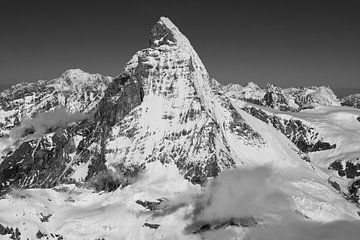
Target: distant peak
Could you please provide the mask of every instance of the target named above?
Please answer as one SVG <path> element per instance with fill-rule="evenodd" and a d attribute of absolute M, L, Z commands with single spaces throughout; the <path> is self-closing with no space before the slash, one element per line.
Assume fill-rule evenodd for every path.
<path fill-rule="evenodd" d="M 89 75 L 89 74 L 80 69 L 70 69 L 66 71 L 62 74 L 63 79 L 64 78 L 68 78 L 71 79 L 81 77 L 79 76 Z"/>
<path fill-rule="evenodd" d="M 68 85 L 77 86 L 81 86 L 91 84 L 99 79 L 101 79 L 101 81 L 109 82 L 111 79 L 111 77 L 103 76 L 99 74 L 91 74 L 84 71 L 80 69 L 70 69 L 66 71 L 60 76 L 60 78 L 55 79 L 54 78 L 55 82 L 63 84 L 64 83 Z"/>
<path fill-rule="evenodd" d="M 246 87 L 256 89 L 260 89 L 260 87 L 256 84 L 253 82 L 248 82 L 246 86 Z"/>

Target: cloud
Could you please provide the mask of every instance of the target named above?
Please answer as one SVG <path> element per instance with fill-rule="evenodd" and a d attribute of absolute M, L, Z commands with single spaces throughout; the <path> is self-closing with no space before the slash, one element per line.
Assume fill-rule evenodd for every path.
<path fill-rule="evenodd" d="M 193 219 L 192 224 L 185 230 L 190 233 L 199 232 L 204 239 L 220 239 L 271 240 L 354 240 L 359 239 L 360 233 L 360 221 L 348 221 L 344 220 L 325 223 L 323 222 L 317 222 L 306 218 L 300 214 L 296 213 L 296 208 L 291 196 L 281 190 L 285 183 L 272 170 L 269 166 L 264 166 L 251 169 L 235 169 L 222 172 L 217 178 L 212 180 L 205 188 L 204 192 L 196 201 L 192 217 Z M 232 219 L 242 219 L 240 218 L 253 217 L 259 220 L 259 224 L 248 227 L 246 231 L 241 231 L 241 228 L 228 228 L 223 223 Z M 208 230 L 202 231 L 198 231 L 208 223 Z"/>
<path fill-rule="evenodd" d="M 65 107 L 61 107 L 49 112 L 45 112 L 36 114 L 33 118 L 26 117 L 21 120 L 20 126 L 13 128 L 10 132 L 8 137 L 0 138 L 0 165 L 2 160 L 1 156 L 5 156 L 8 152 L 13 151 L 17 148 L 22 141 L 27 141 L 41 138 L 44 134 L 56 131 L 59 128 L 64 128 L 70 124 L 74 122 L 80 121 L 88 118 L 92 115 L 86 115 L 82 113 L 71 113 L 67 111 Z"/>
<path fill-rule="evenodd" d="M 254 228 L 249 232 L 245 239 L 248 240 L 358 240 L 360 237 L 360 221 L 337 221 L 326 223 L 316 222 L 309 220 L 308 221 L 292 218 L 294 219 L 287 219 L 287 221 L 283 221 L 267 225 L 268 226 Z"/>
<path fill-rule="evenodd" d="M 222 173 L 207 186 L 203 195 L 196 204 L 194 216 L 197 221 L 212 221 L 233 218 L 253 216 L 260 217 L 266 215 L 282 213 L 292 208 L 290 198 L 275 185 L 277 181 L 269 167 L 265 166 L 251 169 L 234 169 L 225 171 Z"/>
<path fill-rule="evenodd" d="M 69 113 L 64 106 L 59 108 L 54 110 L 55 111 L 39 113 L 32 118 L 27 117 L 21 120 L 20 126 L 13 129 L 10 133 L 10 138 L 15 139 L 20 139 L 25 137 L 38 138 L 47 133 L 52 132 L 59 128 L 63 128 L 73 122 L 79 121 L 87 118 L 86 114 L 80 113 Z"/>

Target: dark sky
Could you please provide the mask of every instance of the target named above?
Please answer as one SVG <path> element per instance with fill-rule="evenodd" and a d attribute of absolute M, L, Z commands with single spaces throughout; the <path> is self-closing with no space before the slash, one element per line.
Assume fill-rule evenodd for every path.
<path fill-rule="evenodd" d="M 343 88 L 360 89 L 360 8 L 355 4 L 345 1 L 225 1 L 180 1 L 99 1 L 27 1 L 5 0 L 0 2 L 0 85 L 7 85 L 22 81 L 31 81 L 55 78 L 69 68 L 80 68 L 88 72 L 114 76 L 120 73 L 124 65 L 136 51 L 147 47 L 149 30 L 160 16 L 168 16 L 190 40 L 202 59 L 210 74 L 223 84 L 231 82 L 243 84 L 250 81 L 263 85 L 270 82 L 283 87 L 306 85 L 328 85 L 336 89 Z"/>

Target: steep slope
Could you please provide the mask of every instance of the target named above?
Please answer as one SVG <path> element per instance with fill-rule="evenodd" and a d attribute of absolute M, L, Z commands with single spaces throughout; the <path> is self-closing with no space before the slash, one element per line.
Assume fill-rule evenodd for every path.
<path fill-rule="evenodd" d="M 216 81 L 211 79 L 200 59 L 188 40 L 169 19 L 162 17 L 150 31 L 150 47 L 136 53 L 127 64 L 123 72 L 111 81 L 94 108 L 93 113 L 85 119 L 76 119 L 36 137 L 31 133 L 21 138 L 12 151 L 8 152 L 0 166 L 0 231 L 1 236 L 26 239 L 206 239 L 207 234 L 229 228 L 236 233 L 233 239 L 244 237 L 249 229 L 276 221 L 284 213 L 296 214 L 299 218 L 325 222 L 340 220 L 353 221 L 359 219 L 358 207 L 330 186 L 328 173 L 309 161 L 309 157 L 283 134 L 273 127 L 249 114 L 238 101 L 227 96 Z M 199 207 L 199 202 L 208 195 L 209 182 L 215 185 L 218 174 L 235 174 L 228 169 L 236 168 L 251 171 L 259 166 L 268 170 L 259 170 L 259 177 L 262 181 L 249 182 L 245 192 L 253 190 L 251 186 L 262 189 L 263 185 L 276 185 L 276 190 L 264 198 L 264 205 L 285 198 L 285 202 L 291 202 L 286 211 L 258 213 L 258 212 L 237 213 L 219 218 L 199 218 L 197 214 L 207 209 L 211 203 L 210 199 L 203 201 L 203 205 Z M 240 178 L 235 178 L 235 186 L 245 185 Z M 230 190 L 229 199 L 236 197 L 237 193 Z"/>

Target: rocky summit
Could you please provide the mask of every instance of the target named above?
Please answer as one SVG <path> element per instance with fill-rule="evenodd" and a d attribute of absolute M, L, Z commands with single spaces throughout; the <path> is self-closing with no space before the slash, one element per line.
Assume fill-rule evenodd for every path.
<path fill-rule="evenodd" d="M 244 86 L 236 84 L 223 86 L 210 76 L 190 42 L 168 18 L 161 17 L 149 33 L 149 47 L 136 53 L 116 78 L 86 73 L 78 69 L 69 70 L 54 80 L 18 84 L 0 93 L 0 235 L 1 239 L 223 239 L 250 239 L 259 228 L 284 223 L 283 218 L 289 218 L 297 224 L 318 223 L 330 224 L 337 221 L 352 222 L 359 220 L 360 154 L 360 112 L 356 95 L 340 100 L 329 87 L 281 88 L 268 84 L 264 89 L 252 82 Z"/>

